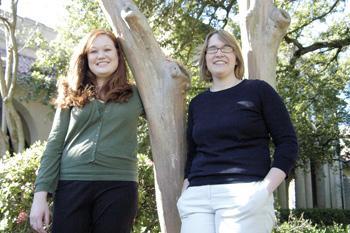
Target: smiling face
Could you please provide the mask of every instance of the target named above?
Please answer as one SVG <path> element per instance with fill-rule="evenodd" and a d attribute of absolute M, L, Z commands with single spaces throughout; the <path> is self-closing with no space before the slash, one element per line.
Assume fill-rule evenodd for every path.
<path fill-rule="evenodd" d="M 231 52 L 227 46 L 220 38 L 218 34 L 212 35 L 208 41 L 207 51 L 205 56 L 206 64 L 208 71 L 210 72 L 213 79 L 219 79 L 221 80 L 229 78 L 235 78 L 236 57 L 232 49 Z M 214 53 L 210 52 L 210 50 L 215 50 L 215 48 L 220 48 Z M 208 52 L 209 49 L 209 54 Z"/>
<path fill-rule="evenodd" d="M 106 80 L 108 80 L 118 67 L 118 53 L 114 43 L 108 35 L 103 34 L 96 37 L 91 44 L 89 48 L 87 53 L 88 65 L 92 73 L 96 75 L 98 85 L 105 83 Z"/>

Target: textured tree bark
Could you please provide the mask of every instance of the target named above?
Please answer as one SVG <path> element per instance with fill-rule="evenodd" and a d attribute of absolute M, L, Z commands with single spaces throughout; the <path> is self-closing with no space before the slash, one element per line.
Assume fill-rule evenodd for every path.
<path fill-rule="evenodd" d="M 176 207 L 176 203 L 181 191 L 183 180 L 183 172 L 185 157 L 185 90 L 188 85 L 188 76 L 186 71 L 176 63 L 167 59 L 161 49 L 154 37 L 151 29 L 145 17 L 131 0 L 100 0 L 99 2 L 108 20 L 114 31 L 121 39 L 121 43 L 130 67 L 135 79 L 142 99 L 148 121 L 152 151 L 155 168 L 156 192 L 158 214 L 162 232 L 173 233 L 178 233 L 180 230 L 180 221 Z"/>
<path fill-rule="evenodd" d="M 6 112 L 6 121 L 9 132 L 11 138 L 11 142 L 14 147 L 15 152 L 20 153 L 18 152 L 22 152 L 25 148 L 25 145 L 23 127 L 22 120 L 15 107 L 14 108 L 13 99 L 11 98 L 6 98 L 8 99 L 4 99 L 4 104 Z"/>
<path fill-rule="evenodd" d="M 2 102 L 4 101 L 1 101 L 2 111 L 1 117 L 2 121 L 1 120 L 0 137 L 0 157 L 2 157 L 6 152 L 9 148 L 9 140 L 8 140 L 6 132 L 7 132 L 6 121 L 5 103 Z M 1 97 L 7 95 L 7 91 L 5 79 L 4 77 L 2 60 L 0 58 L 0 91 Z"/>
<path fill-rule="evenodd" d="M 289 14 L 285 11 L 275 7 L 272 0 L 238 0 L 239 6 L 239 12 L 241 20 L 240 25 L 243 57 L 245 62 L 245 72 L 246 78 L 253 79 L 260 79 L 268 82 L 272 87 L 276 88 L 276 72 L 277 54 L 279 46 L 288 29 L 291 20 Z M 281 188 L 287 184 L 283 182 L 281 187 L 277 191 L 279 197 L 284 197 L 289 195 L 286 193 L 287 189 Z M 282 198 L 280 204 L 286 205 L 284 198 Z"/>
<path fill-rule="evenodd" d="M 276 87 L 276 68 L 277 52 L 281 41 L 287 31 L 291 20 L 290 17 L 286 11 L 278 9 L 274 6 L 272 0 L 239 0 L 239 11 L 242 18 L 240 27 L 241 31 L 242 50 L 245 63 L 245 67 L 247 78 L 252 79 L 261 79 L 267 81 L 271 86 Z"/>
<path fill-rule="evenodd" d="M 5 156 L 5 154 L 8 149 L 8 143 L 7 143 L 8 141 L 5 134 L 3 134 L 3 133 L 0 129 L 0 159 L 4 154 Z"/>
<path fill-rule="evenodd" d="M 23 128 L 21 119 L 13 104 L 13 100 L 16 87 L 17 78 L 18 62 L 18 51 L 16 39 L 15 35 L 17 18 L 17 5 L 18 1 L 12 0 L 11 3 L 11 17 L 7 18 L 4 16 L 0 16 L 0 23 L 4 24 L 5 31 L 5 35 L 7 54 L 6 59 L 5 76 L 1 66 L 0 73 L 0 91 L 3 102 L 3 108 L 4 114 L 2 114 L 2 125 L 1 129 L 4 136 L 0 138 L 0 140 L 6 139 L 0 143 L 3 144 L 7 147 L 9 143 L 8 143 L 6 135 L 8 130 L 11 138 L 11 142 L 16 153 L 17 152 L 21 152 L 25 149 L 25 144 Z"/>

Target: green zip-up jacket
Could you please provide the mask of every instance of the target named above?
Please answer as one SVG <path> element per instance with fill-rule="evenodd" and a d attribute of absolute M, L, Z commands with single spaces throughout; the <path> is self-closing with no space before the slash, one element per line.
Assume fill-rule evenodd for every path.
<path fill-rule="evenodd" d="M 70 109 L 57 109 L 55 115 L 52 127 L 41 162 L 35 184 L 35 192 L 46 191 L 50 193 L 54 193 L 57 186 L 58 180 L 85 180 L 92 181 L 94 180 L 137 181 L 137 159 L 136 155 L 137 143 L 137 126 L 138 118 L 143 112 L 143 107 L 136 88 L 133 88 L 133 96 L 125 103 L 119 103 L 111 102 L 105 103 L 98 100 L 92 100 L 82 108 L 74 107 Z"/>

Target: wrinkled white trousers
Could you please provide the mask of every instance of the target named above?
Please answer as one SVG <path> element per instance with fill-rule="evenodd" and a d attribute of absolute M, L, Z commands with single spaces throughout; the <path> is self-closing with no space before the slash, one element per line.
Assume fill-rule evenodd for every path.
<path fill-rule="evenodd" d="M 250 183 L 242 183 L 196 186 L 190 187 L 184 191 L 178 201 L 177 205 L 182 222 L 181 233 L 270 233 L 275 223 L 275 217 L 273 203 L 273 195 L 268 193 L 264 183 L 260 182 L 252 182 Z"/>

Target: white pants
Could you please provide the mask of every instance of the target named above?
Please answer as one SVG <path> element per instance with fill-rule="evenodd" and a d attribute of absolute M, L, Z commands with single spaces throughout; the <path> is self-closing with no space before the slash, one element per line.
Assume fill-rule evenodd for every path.
<path fill-rule="evenodd" d="M 177 205 L 182 222 L 181 233 L 270 233 L 275 223 L 275 217 L 273 203 L 273 195 L 269 194 L 265 186 L 262 182 L 253 182 L 249 183 L 243 183 L 212 185 L 196 186 L 190 187 L 184 191 L 178 201 Z"/>

